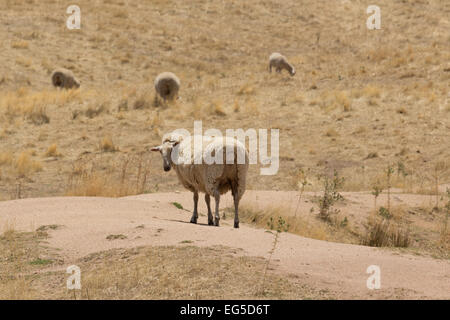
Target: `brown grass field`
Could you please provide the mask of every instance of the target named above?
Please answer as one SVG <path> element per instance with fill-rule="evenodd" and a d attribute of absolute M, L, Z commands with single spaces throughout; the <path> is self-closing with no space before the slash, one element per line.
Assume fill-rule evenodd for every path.
<path fill-rule="evenodd" d="M 450 2 L 445 0 L 380 0 L 376 3 L 381 9 L 381 30 L 367 30 L 366 25 L 368 1 L 222 0 L 78 0 L 77 4 L 81 9 L 81 30 L 66 29 L 67 2 L 60 0 L 1 0 L 0 5 L 0 138 L 0 201 L 59 196 L 100 196 L 113 197 L 183 190 L 174 172 L 164 173 L 160 156 L 149 152 L 149 147 L 160 144 L 163 133 L 180 128 L 192 131 L 194 120 L 203 120 L 203 129 L 280 129 L 280 167 L 276 176 L 259 175 L 260 165 L 250 165 L 247 189 L 291 192 L 294 197 L 260 205 L 255 201 L 243 201 L 242 221 L 264 228 L 274 229 L 273 222 L 280 218 L 289 225 L 289 232 L 314 239 L 373 246 L 406 247 L 418 254 L 448 261 L 450 249 L 450 230 L 447 226 L 450 209 L 450 88 Z M 183 268 L 176 264 L 199 250 L 194 246 L 166 246 L 158 254 L 151 245 L 129 251 L 116 249 L 88 257 L 82 262 L 86 269 L 102 268 L 104 278 L 121 271 L 121 263 L 111 263 L 123 254 L 130 258 L 138 273 L 145 268 L 145 278 L 130 274 L 130 282 L 118 283 L 114 292 L 93 276 L 86 290 L 78 298 L 206 298 L 212 293 L 219 298 L 260 298 L 257 292 L 247 290 L 252 275 L 261 273 L 262 258 L 252 256 L 236 258 L 226 255 L 231 248 L 209 249 L 202 258 L 213 266 L 225 263 L 223 272 L 249 266 L 235 281 L 239 287 L 204 286 L 216 276 L 212 274 L 196 283 L 192 292 L 174 293 L 192 274 L 180 279 Z M 46 272 L 29 287 L 30 276 L 43 265 L 27 263 L 42 255 L 37 253 L 46 235 L 6 229 L 0 239 L 0 267 L 6 267 L 0 277 L 14 277 L 0 292 L 0 298 L 73 298 L 63 290 L 35 291 L 64 277 L 63 273 Z M 311 287 L 297 287 L 273 272 L 266 298 L 340 298 Z M 338 188 L 345 200 L 330 204 L 340 212 L 317 219 L 325 178 L 336 172 L 345 180 Z M 180 99 L 166 104 L 156 98 L 153 80 L 162 71 L 173 71 L 181 80 Z M 160 271 L 156 265 L 145 265 L 144 257 L 155 255 L 170 262 L 176 276 L 158 284 L 175 291 L 145 291 Z M 81 82 L 81 89 L 57 90 L 51 86 L 50 73 L 58 67 L 70 68 Z M 296 68 L 296 76 L 268 72 L 268 57 L 273 52 L 282 52 Z M 386 220 L 392 221 L 388 228 L 382 224 Z M 371 195 L 379 188 L 380 197 Z M 16 266 L 24 259 L 26 266 Z M 381 206 L 389 211 L 378 211 Z"/>

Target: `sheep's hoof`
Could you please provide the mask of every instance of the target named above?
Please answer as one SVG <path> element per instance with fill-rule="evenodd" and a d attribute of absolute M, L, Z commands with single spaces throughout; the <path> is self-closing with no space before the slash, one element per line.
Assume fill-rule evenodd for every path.
<path fill-rule="evenodd" d="M 191 217 L 190 223 L 197 224 L 197 219 L 193 217 L 192 219 Z"/>
<path fill-rule="evenodd" d="M 208 225 L 212 226 L 213 224 L 214 226 L 214 222 L 211 218 L 211 220 L 208 220 Z"/>
<path fill-rule="evenodd" d="M 219 220 L 221 219 L 215 219 L 214 222 L 214 226 L 219 226 Z"/>
<path fill-rule="evenodd" d="M 234 224 L 234 228 L 239 228 L 239 221 L 235 221 Z"/>

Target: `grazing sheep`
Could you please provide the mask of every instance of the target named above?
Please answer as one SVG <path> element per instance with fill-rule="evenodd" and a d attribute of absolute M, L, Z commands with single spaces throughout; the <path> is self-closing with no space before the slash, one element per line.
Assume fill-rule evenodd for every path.
<path fill-rule="evenodd" d="M 174 74 L 170 72 L 163 72 L 156 77 L 155 82 L 155 89 L 158 94 L 165 100 L 172 100 L 178 97 L 178 93 L 180 86 L 180 81 L 178 77 Z"/>
<path fill-rule="evenodd" d="M 75 88 L 73 87 L 78 88 L 80 87 L 80 83 L 79 81 L 74 75 L 71 71 L 63 68 L 59 68 L 52 72 L 51 78 L 53 86 L 68 89 Z"/>
<path fill-rule="evenodd" d="M 184 187 L 193 192 L 194 208 L 193 214 L 190 223 L 197 223 L 198 215 L 197 208 L 199 192 L 205 193 L 205 200 L 208 210 L 208 225 L 212 225 L 219 226 L 219 207 L 220 195 L 225 193 L 231 189 L 234 200 L 235 213 L 234 222 L 234 227 L 239 228 L 238 208 L 239 202 L 245 191 L 246 177 L 249 163 L 248 158 L 248 154 L 243 144 L 231 137 L 184 136 L 173 134 L 163 136 L 162 145 L 151 148 L 151 151 L 158 151 L 162 154 L 164 171 L 168 171 L 173 167 L 177 174 L 179 180 Z M 215 219 L 213 220 L 210 204 L 210 196 L 215 197 Z M 210 155 L 215 159 L 222 154 L 223 164 L 210 161 L 206 155 Z M 197 141 L 202 141 L 202 145 L 203 151 L 195 149 L 194 143 L 200 143 Z M 228 154 L 228 159 L 233 158 L 234 161 L 227 161 L 227 152 Z"/>
<path fill-rule="evenodd" d="M 272 67 L 274 67 L 278 73 L 282 71 L 282 69 L 288 70 L 287 71 L 291 74 L 289 75 L 294 76 L 296 72 L 294 67 L 290 64 L 284 56 L 279 53 L 273 53 L 270 55 L 269 62 L 269 71 L 272 72 Z"/>

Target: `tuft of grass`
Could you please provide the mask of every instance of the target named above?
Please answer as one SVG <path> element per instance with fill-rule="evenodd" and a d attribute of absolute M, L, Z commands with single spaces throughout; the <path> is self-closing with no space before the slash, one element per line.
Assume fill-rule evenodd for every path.
<path fill-rule="evenodd" d="M 44 154 L 45 157 L 60 157 L 61 155 L 62 154 L 57 151 L 57 145 L 54 143 L 48 147 L 46 152 Z"/>
<path fill-rule="evenodd" d="M 120 197 L 145 193 L 147 186 L 149 171 L 149 162 L 144 160 L 142 156 L 128 157 L 121 160 L 122 161 L 105 162 L 106 171 L 99 169 L 95 167 L 95 159 L 92 163 L 78 162 L 74 163 L 68 182 L 66 189 L 66 196 L 91 196 L 114 197 Z"/>
<path fill-rule="evenodd" d="M 28 263 L 32 264 L 30 265 L 47 265 L 52 263 L 53 261 L 51 260 L 38 258 Z"/>
<path fill-rule="evenodd" d="M 344 91 L 340 91 L 335 93 L 335 99 L 337 104 L 343 107 L 343 111 L 347 112 L 351 110 L 352 104 L 352 103 L 348 94 Z"/>
<path fill-rule="evenodd" d="M 330 128 L 325 132 L 325 136 L 329 137 L 334 138 L 339 136 L 339 134 L 334 128 Z"/>
<path fill-rule="evenodd" d="M 109 136 L 105 136 L 101 141 L 99 147 L 101 151 L 106 152 L 113 152 L 118 151 L 118 149 L 114 144 L 112 138 Z"/>
<path fill-rule="evenodd" d="M 239 217 L 241 221 L 255 225 L 259 227 L 265 228 L 269 227 L 275 230 L 277 221 L 280 221 L 280 217 L 284 222 L 285 230 L 291 233 L 319 240 L 330 240 L 330 234 L 328 231 L 328 226 L 317 223 L 311 223 L 305 219 L 299 216 L 295 217 L 289 213 L 289 209 L 280 207 L 257 208 L 256 206 L 248 204 L 242 204 L 239 209 Z M 230 209 L 228 210 L 234 214 L 234 210 Z"/>
<path fill-rule="evenodd" d="M 369 226 L 367 228 L 366 233 L 362 240 L 361 244 L 368 246 L 377 247 L 408 247 L 410 243 L 410 239 L 409 230 L 396 224 L 391 223 L 389 220 L 382 218 L 384 219 L 375 219 L 375 221 L 369 222 Z"/>
<path fill-rule="evenodd" d="M 26 41 L 20 40 L 22 41 L 13 41 L 11 44 L 11 48 L 16 49 L 28 49 L 29 47 L 29 43 Z"/>
<path fill-rule="evenodd" d="M 108 108 L 106 104 L 104 103 L 100 103 L 102 104 L 91 106 L 93 105 L 90 106 L 83 112 L 85 116 L 91 119 L 96 117 L 108 111 Z M 76 116 L 74 117 L 73 115 L 72 119 L 76 118 Z"/>
<path fill-rule="evenodd" d="M 123 240 L 128 238 L 125 235 L 121 234 L 111 234 L 106 237 L 107 240 Z"/>
<path fill-rule="evenodd" d="M 31 159 L 29 152 L 23 151 L 25 152 L 20 153 L 20 154 L 15 161 L 14 166 L 15 164 L 15 169 L 19 177 L 26 177 L 34 173 L 42 170 L 42 165 L 37 161 Z"/>
<path fill-rule="evenodd" d="M 183 210 L 184 209 L 182 205 L 180 203 L 176 202 L 172 202 L 172 206 L 173 205 L 178 209 Z"/>

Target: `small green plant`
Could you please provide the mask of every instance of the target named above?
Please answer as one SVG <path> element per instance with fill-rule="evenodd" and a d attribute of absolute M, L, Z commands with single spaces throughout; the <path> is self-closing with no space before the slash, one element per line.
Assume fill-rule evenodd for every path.
<path fill-rule="evenodd" d="M 289 229 L 289 224 L 287 224 L 285 220 L 280 216 L 279 216 L 277 221 L 276 232 L 274 238 L 273 246 L 272 246 L 269 257 L 265 266 L 262 283 L 259 292 L 257 292 L 257 295 L 264 295 L 265 293 L 265 284 L 267 273 L 268 268 L 273 254 L 275 252 L 279 237 L 280 232 L 287 232 Z M 272 231 L 274 228 L 274 220 L 271 216 L 269 222 L 268 220 L 268 225 Z"/>
<path fill-rule="evenodd" d="M 45 265 L 50 264 L 53 262 L 50 260 L 44 259 L 38 258 L 30 262 L 31 265 Z"/>
<path fill-rule="evenodd" d="M 307 182 L 305 171 L 304 173 L 303 169 L 300 169 L 298 175 L 298 179 L 299 179 L 298 183 L 299 191 L 299 195 L 297 204 L 294 216 L 296 216 L 301 200 L 301 198 L 306 186 L 308 185 L 308 180 Z"/>
<path fill-rule="evenodd" d="M 372 194 L 374 197 L 374 206 L 376 212 L 377 210 L 377 199 L 380 194 L 381 194 L 383 189 L 382 188 L 378 182 L 373 186 Z"/>
<path fill-rule="evenodd" d="M 276 229 L 277 232 L 287 232 L 289 229 L 289 224 L 287 224 L 283 217 L 279 216 L 277 221 L 277 225 L 275 227 L 275 221 L 273 217 L 270 217 L 269 221 L 267 222 L 267 226 L 272 230 Z"/>
<path fill-rule="evenodd" d="M 391 177 L 394 172 L 394 170 L 392 166 L 390 165 L 389 164 L 386 170 L 387 188 L 387 209 L 390 213 L 390 197 L 391 181 Z"/>
<path fill-rule="evenodd" d="M 392 218 L 392 214 L 385 208 L 384 207 L 380 207 L 378 211 L 378 214 L 384 218 L 389 220 L 390 219 Z"/>
<path fill-rule="evenodd" d="M 184 209 L 182 205 L 180 203 L 176 202 L 172 202 L 172 206 L 173 205 L 177 208 L 181 210 L 183 210 Z"/>
<path fill-rule="evenodd" d="M 335 169 L 333 177 L 331 180 L 328 176 L 324 176 L 324 189 L 323 196 L 319 198 L 319 217 L 323 220 L 330 221 L 330 215 L 339 213 L 339 210 L 336 209 L 332 209 L 333 205 L 338 201 L 343 199 L 343 196 L 337 191 L 342 187 L 344 183 L 344 178 L 339 177 L 338 173 Z"/>

